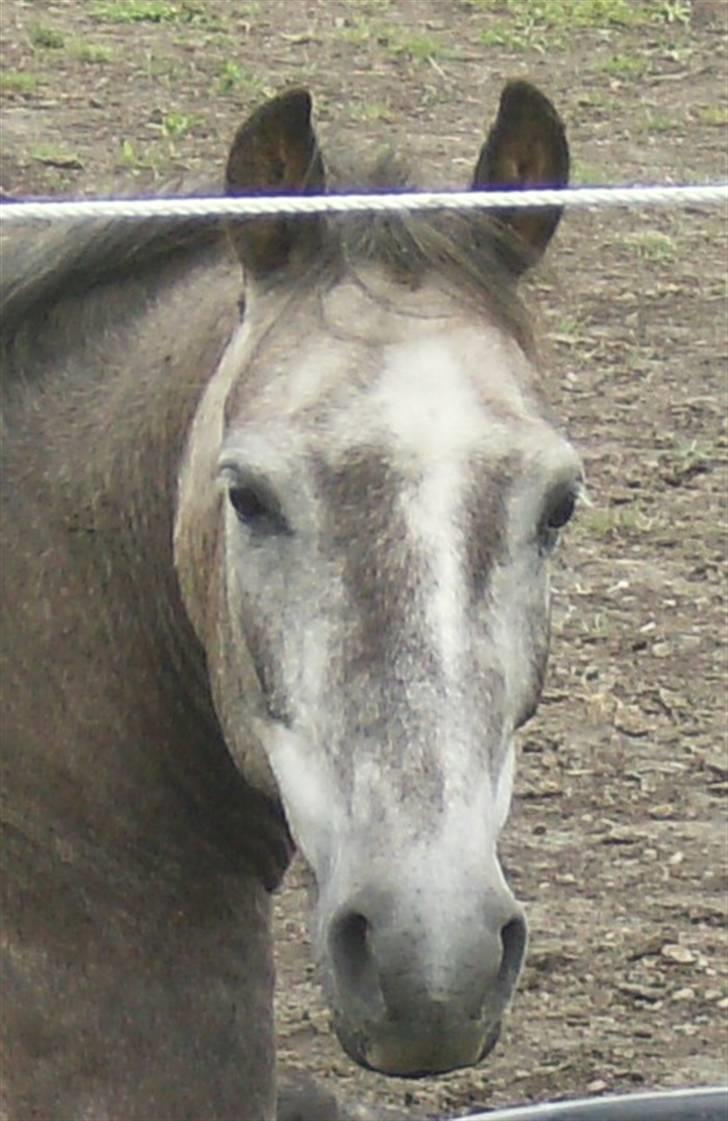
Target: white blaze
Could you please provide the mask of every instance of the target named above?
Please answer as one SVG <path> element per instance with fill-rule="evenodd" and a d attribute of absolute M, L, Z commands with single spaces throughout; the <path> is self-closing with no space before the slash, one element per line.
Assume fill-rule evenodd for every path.
<path fill-rule="evenodd" d="M 464 583 L 462 537 L 459 514 L 463 496 L 465 463 L 484 437 L 484 412 L 466 372 L 445 340 L 438 338 L 401 343 L 387 348 L 385 370 L 372 396 L 391 441 L 396 465 L 411 482 L 404 495 L 405 516 L 414 540 L 422 547 L 431 574 L 425 608 L 429 628 L 447 679 L 456 680 L 463 646 L 464 624 Z"/>

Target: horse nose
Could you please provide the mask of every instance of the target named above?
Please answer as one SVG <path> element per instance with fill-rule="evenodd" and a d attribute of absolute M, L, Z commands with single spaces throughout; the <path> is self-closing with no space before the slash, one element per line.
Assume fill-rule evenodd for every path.
<path fill-rule="evenodd" d="M 360 902 L 359 909 L 343 908 L 332 923 L 329 939 L 332 960 L 339 984 L 362 1006 L 374 1011 L 385 1008 L 394 1017 L 410 1003 L 413 996 L 424 994 L 427 988 L 416 967 L 416 945 L 410 948 L 408 935 L 384 931 L 362 911 Z M 486 925 L 472 941 L 470 961 L 467 952 L 459 961 L 451 962 L 454 982 L 453 991 L 462 993 L 462 1006 L 468 1015 L 476 1015 L 491 991 L 507 1000 L 520 973 L 527 940 L 527 927 L 522 913 L 518 910 L 492 931 Z"/>
<path fill-rule="evenodd" d="M 328 947 L 334 984 L 335 1022 L 344 1046 L 351 1052 L 352 1039 L 358 1061 L 390 1074 L 434 1073 L 477 1062 L 496 1040 L 499 1024 L 521 969 L 527 938 L 526 922 L 520 909 L 506 888 L 498 893 L 488 893 L 479 905 L 445 906 L 429 915 L 425 906 L 404 907 L 388 895 L 362 889 L 350 903 L 340 906 L 329 926 Z"/>

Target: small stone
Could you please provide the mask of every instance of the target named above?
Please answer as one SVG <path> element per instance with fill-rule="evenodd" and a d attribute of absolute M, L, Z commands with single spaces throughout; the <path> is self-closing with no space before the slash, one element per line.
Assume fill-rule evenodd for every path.
<path fill-rule="evenodd" d="M 668 858 L 668 864 L 671 866 L 676 866 L 682 863 L 684 859 L 684 853 L 681 851 L 677 851 Z"/>
<path fill-rule="evenodd" d="M 651 648 L 652 655 L 658 658 L 663 659 L 670 657 L 673 652 L 672 644 L 668 642 L 657 642 Z"/>
<path fill-rule="evenodd" d="M 616 986 L 623 994 L 636 1001 L 640 1001 L 654 1005 L 660 1004 L 663 993 L 662 987 L 657 985 L 651 986 L 630 982 L 622 982 Z"/>
<path fill-rule="evenodd" d="M 650 808 L 649 812 L 649 816 L 654 819 L 668 819 L 674 816 L 675 810 L 672 804 L 659 804 Z"/>
<path fill-rule="evenodd" d="M 669 943 L 665 943 L 661 948 L 661 956 L 665 959 L 673 963 L 684 965 L 693 964 L 695 961 L 695 955 L 687 948 L 679 944 Z"/>
<path fill-rule="evenodd" d="M 612 827 L 610 832 L 600 839 L 600 844 L 611 845 L 633 845 L 641 843 L 645 838 L 645 834 L 633 829 L 629 827 L 622 827 L 617 825 Z"/>
<path fill-rule="evenodd" d="M 728 1009 L 728 997 L 724 997 L 717 1002 L 717 1007 L 722 1010 Z"/>
<path fill-rule="evenodd" d="M 678 709 L 685 709 L 689 707 L 687 698 L 675 692 L 669 691 L 664 688 L 658 688 L 658 697 L 665 708 L 669 710 Z"/>
<path fill-rule="evenodd" d="M 725 756 L 713 755 L 706 755 L 703 760 L 704 766 L 722 778 L 728 778 L 728 760 Z"/>
<path fill-rule="evenodd" d="M 676 990 L 672 995 L 672 1000 L 680 1002 L 693 1000 L 696 994 L 694 989 L 690 987 L 686 987 Z"/>
<path fill-rule="evenodd" d="M 596 1094 L 603 1093 L 609 1088 L 607 1083 L 603 1080 L 597 1079 L 587 1085 L 587 1089 L 589 1093 Z"/>
<path fill-rule="evenodd" d="M 637 708 L 624 706 L 615 717 L 614 725 L 617 730 L 622 732 L 627 735 L 638 738 L 648 735 L 650 729 L 641 711 Z"/>
<path fill-rule="evenodd" d="M 634 961 L 659 954 L 664 943 L 661 935 L 655 935 L 645 940 L 635 947 L 635 949 L 629 954 L 628 961 Z"/>

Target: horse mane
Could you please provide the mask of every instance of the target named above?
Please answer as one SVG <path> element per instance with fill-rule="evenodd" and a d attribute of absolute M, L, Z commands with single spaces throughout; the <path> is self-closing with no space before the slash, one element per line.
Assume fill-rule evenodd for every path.
<path fill-rule="evenodd" d="M 222 242 L 221 220 L 153 218 L 139 220 L 78 218 L 70 221 L 29 226 L 11 226 L 0 233 L 1 274 L 0 279 L 0 316 L 2 334 L 6 338 L 37 311 L 43 312 L 63 298 L 80 297 L 99 286 L 122 279 L 132 273 L 138 278 L 174 257 L 187 255 Z M 210 197 L 222 194 L 219 185 L 182 183 L 178 180 L 164 185 L 154 196 Z M 4 199 L 0 204 L 11 206 L 14 200 Z"/>
<path fill-rule="evenodd" d="M 517 279 L 529 265 L 526 247 L 488 211 L 404 211 L 331 215 L 326 226 L 323 249 L 306 273 L 306 285 L 316 280 L 325 285 L 337 279 L 342 271 L 355 273 L 366 265 L 378 265 L 405 284 L 416 288 L 429 274 L 438 274 L 457 294 L 488 310 L 505 331 L 513 336 L 529 354 L 535 350 L 531 318 L 517 289 Z M 389 151 L 362 172 L 360 167 L 334 169 L 331 193 L 402 192 L 416 190 L 405 166 Z"/>

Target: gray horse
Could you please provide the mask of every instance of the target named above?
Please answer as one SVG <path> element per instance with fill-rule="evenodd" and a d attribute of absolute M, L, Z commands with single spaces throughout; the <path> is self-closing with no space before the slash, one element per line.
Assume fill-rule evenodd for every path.
<path fill-rule="evenodd" d="M 270 898 L 297 844 L 315 875 L 314 942 L 339 1039 L 354 1060 L 383 1073 L 416 1076 L 474 1064 L 493 1046 L 523 961 L 527 926 L 499 866 L 495 848 L 511 799 L 514 733 L 538 705 L 548 647 L 548 558 L 578 499 L 582 468 L 541 401 L 535 343 L 516 287 L 520 274 L 540 257 L 559 221 L 559 210 L 514 210 L 499 219 L 470 214 L 257 220 L 232 224 L 98 223 L 12 229 L 4 238 L 0 350 L 3 429 L 2 552 L 3 1089 L 5 1113 L 15 1119 L 266 1121 L 275 1115 Z M 290 91 L 266 103 L 239 129 L 227 161 L 227 191 L 237 194 L 323 192 L 326 178 L 305 91 Z M 526 82 L 509 84 L 473 175 L 475 189 L 566 183 L 569 156 L 562 125 L 548 100 Z"/>

